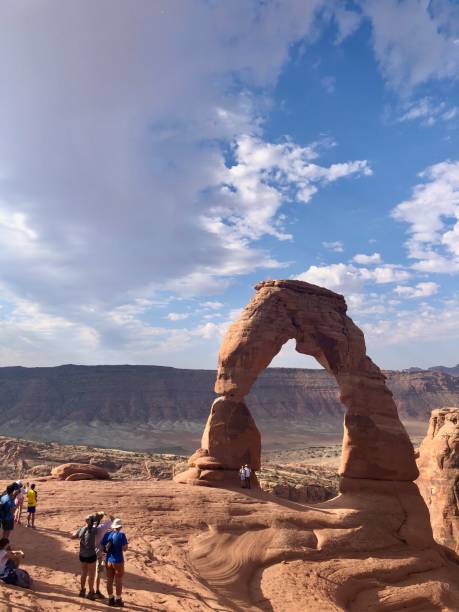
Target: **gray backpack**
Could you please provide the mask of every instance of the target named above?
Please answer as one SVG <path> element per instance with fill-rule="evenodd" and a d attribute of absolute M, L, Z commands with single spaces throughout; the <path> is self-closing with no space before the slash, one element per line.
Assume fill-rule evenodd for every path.
<path fill-rule="evenodd" d="M 95 544 L 96 531 L 94 528 L 90 528 L 87 526 L 80 530 L 80 556 L 88 558 L 96 555 Z"/>

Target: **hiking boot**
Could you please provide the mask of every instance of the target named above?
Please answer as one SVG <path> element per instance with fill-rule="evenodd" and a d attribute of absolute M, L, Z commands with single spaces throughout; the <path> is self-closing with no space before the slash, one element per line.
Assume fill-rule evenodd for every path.
<path fill-rule="evenodd" d="M 99 591 L 101 590 L 97 590 L 95 593 L 96 598 L 101 599 L 105 599 L 105 596 Z"/>
<path fill-rule="evenodd" d="M 109 598 L 108 605 L 111 606 L 115 606 L 115 600 L 114 596 L 110 596 Z"/>
<path fill-rule="evenodd" d="M 88 599 L 93 601 L 97 599 L 96 593 L 94 592 L 89 592 L 87 596 Z"/>
<path fill-rule="evenodd" d="M 79 597 L 86 597 L 86 592 L 85 588 L 82 588 L 79 593 Z"/>
<path fill-rule="evenodd" d="M 118 599 L 116 599 L 114 605 L 116 607 L 124 607 L 124 603 L 122 599 L 120 598 Z"/>

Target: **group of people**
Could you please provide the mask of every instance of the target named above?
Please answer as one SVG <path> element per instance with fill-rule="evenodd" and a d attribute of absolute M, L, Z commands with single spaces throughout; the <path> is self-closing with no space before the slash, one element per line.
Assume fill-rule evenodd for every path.
<path fill-rule="evenodd" d="M 21 524 L 24 500 L 27 499 L 27 527 L 35 528 L 35 517 L 38 495 L 35 484 L 23 483 L 19 480 L 9 484 L 0 497 L 0 523 L 2 530 L 2 537 L 0 540 L 0 580 L 8 584 L 30 588 L 32 584 L 32 580 L 27 572 L 19 567 L 21 561 L 24 557 L 24 552 L 19 550 L 15 551 L 11 548 L 10 536 L 13 531 L 16 524 Z"/>
<path fill-rule="evenodd" d="M 124 554 L 128 547 L 128 540 L 123 530 L 122 520 L 102 512 L 95 512 L 86 517 L 85 525 L 74 532 L 71 537 L 79 540 L 79 558 L 81 565 L 80 587 L 79 596 L 93 600 L 105 598 L 101 591 L 101 580 L 105 570 L 109 606 L 124 607 L 122 596 L 124 568 Z M 0 580 L 8 584 L 29 588 L 32 586 L 32 580 L 28 573 L 20 567 L 25 552 L 19 550 L 12 550 L 10 536 L 16 524 L 20 526 L 23 511 L 24 501 L 27 501 L 27 527 L 35 528 L 35 520 L 38 495 L 35 484 L 24 483 L 19 480 L 9 484 L 0 497 L 0 525 L 3 531 L 0 540 Z"/>
<path fill-rule="evenodd" d="M 86 517 L 86 524 L 73 533 L 72 537 L 80 540 L 79 553 L 79 558 L 81 565 L 81 579 L 79 597 L 86 597 L 91 600 L 106 599 L 100 590 L 101 578 L 105 568 L 106 573 L 108 600 L 108 606 L 124 607 L 122 595 L 124 568 L 124 553 L 128 547 L 128 539 L 122 530 L 123 526 L 121 519 L 114 517 L 103 512 L 96 512 Z M 115 584 L 115 596 L 112 592 Z M 86 590 L 86 582 L 88 586 L 88 594 Z"/>
<path fill-rule="evenodd" d="M 244 488 L 250 489 L 251 487 L 251 477 L 252 471 L 248 464 L 246 464 L 240 467 L 239 474 L 241 483 L 241 487 Z"/>

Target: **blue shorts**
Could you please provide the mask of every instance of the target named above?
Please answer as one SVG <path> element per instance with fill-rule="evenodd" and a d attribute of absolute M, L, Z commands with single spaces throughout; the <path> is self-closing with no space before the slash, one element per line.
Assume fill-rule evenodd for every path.
<path fill-rule="evenodd" d="M 28 506 L 27 511 L 28 513 L 33 514 L 36 512 L 36 508 L 35 506 L 29 507 L 31 506 Z"/>

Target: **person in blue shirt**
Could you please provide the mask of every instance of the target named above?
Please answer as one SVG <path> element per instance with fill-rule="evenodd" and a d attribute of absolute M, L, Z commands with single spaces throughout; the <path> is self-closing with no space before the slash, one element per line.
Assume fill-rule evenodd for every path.
<path fill-rule="evenodd" d="M 124 569 L 124 553 L 128 547 L 128 541 L 126 535 L 121 531 L 122 527 L 122 520 L 116 517 L 111 526 L 112 530 L 106 533 L 101 540 L 101 546 L 107 551 L 106 562 L 107 584 L 107 590 L 109 597 L 109 606 L 124 607 L 122 596 L 122 592 Z M 116 599 L 113 595 L 113 584 L 115 581 Z"/>
<path fill-rule="evenodd" d="M 7 538 L 14 529 L 15 498 L 19 490 L 12 485 L 8 485 L 5 493 L 0 499 L 1 512 L 2 518 L 3 538 Z"/>

